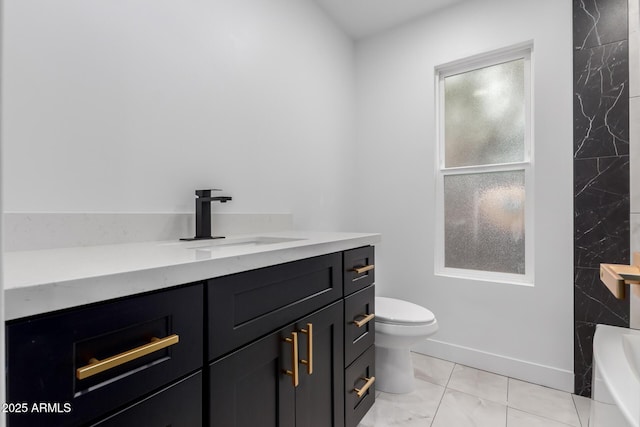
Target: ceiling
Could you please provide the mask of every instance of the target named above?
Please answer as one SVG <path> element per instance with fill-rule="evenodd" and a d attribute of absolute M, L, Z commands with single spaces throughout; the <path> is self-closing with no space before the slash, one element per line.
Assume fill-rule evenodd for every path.
<path fill-rule="evenodd" d="M 332 16 L 345 31 L 354 38 L 360 38 L 365 37 L 411 20 L 434 11 L 466 0 L 315 0 L 328 14 Z"/>

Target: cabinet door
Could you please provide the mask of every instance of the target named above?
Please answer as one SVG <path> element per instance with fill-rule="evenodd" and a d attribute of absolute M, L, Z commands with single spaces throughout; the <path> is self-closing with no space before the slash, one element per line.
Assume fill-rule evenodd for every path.
<path fill-rule="evenodd" d="M 293 328 L 289 327 L 271 334 L 211 364 L 210 371 L 209 425 L 213 427 L 294 427 L 295 401 L 295 391 L 290 377 L 282 373 L 283 369 L 291 369 L 291 344 L 283 340 L 293 332 Z"/>
<path fill-rule="evenodd" d="M 215 362 L 210 365 L 210 427 L 344 427 L 344 414 L 343 302 L 339 301 L 310 315 Z M 291 337 L 294 331 L 297 335 L 299 384 L 295 388 L 291 377 L 284 372 L 293 370 L 293 343 L 285 340 Z M 308 365 L 302 362 L 312 360 L 312 373 L 308 374 Z M 309 328 L 312 336 L 311 347 L 309 340 Z"/>
<path fill-rule="evenodd" d="M 312 334 L 312 373 L 308 374 L 308 364 L 300 363 L 300 384 L 296 391 L 296 427 L 344 427 L 344 362 L 343 305 L 343 301 L 339 301 L 303 319 L 296 323 L 296 329 L 299 333 L 299 359 L 309 361 L 309 334 L 305 332 L 309 330 L 310 323 Z"/>

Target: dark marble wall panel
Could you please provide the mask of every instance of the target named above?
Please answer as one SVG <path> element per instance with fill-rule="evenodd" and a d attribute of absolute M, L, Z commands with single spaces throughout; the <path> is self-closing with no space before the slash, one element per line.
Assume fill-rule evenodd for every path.
<path fill-rule="evenodd" d="M 630 208 L 629 189 L 629 156 L 580 159 L 574 161 L 574 262 L 577 267 L 599 268 L 600 263 L 630 263 L 629 237 L 630 224 L 629 217 Z"/>
<path fill-rule="evenodd" d="M 578 366 L 582 369 L 576 369 L 575 376 L 575 393 L 584 396 L 591 397 L 591 377 L 593 358 L 592 345 L 593 347 L 593 338 L 595 331 L 596 324 L 584 322 L 575 322 L 575 332 L 574 341 L 575 353 L 574 357 L 576 366 Z"/>
<path fill-rule="evenodd" d="M 604 287 L 600 281 L 598 268 L 575 268 L 574 301 L 574 313 L 576 322 L 598 323 L 624 327 L 629 325 L 629 311 L 627 310 L 628 300 L 617 300 L 609 290 Z"/>
<path fill-rule="evenodd" d="M 573 0 L 574 58 L 574 248 L 574 358 L 575 392 L 584 396 L 591 396 L 592 346 L 596 324 L 606 324 L 629 327 L 629 301 L 617 301 L 599 280 L 599 263 L 628 263 L 630 255 L 629 156 L 628 25 L 628 0 Z"/>
<path fill-rule="evenodd" d="M 606 156 L 616 156 L 629 154 L 629 124 L 628 101 L 629 97 L 628 80 L 628 41 L 621 41 L 607 45 L 575 52 L 574 57 L 574 123 L 575 127 L 574 138 L 574 158 L 588 158 Z"/>
<path fill-rule="evenodd" d="M 596 46 L 601 46 L 610 43 L 628 39 L 628 25 L 627 16 L 628 0 L 573 0 L 573 23 L 574 27 L 573 36 L 575 49 L 587 49 Z"/>

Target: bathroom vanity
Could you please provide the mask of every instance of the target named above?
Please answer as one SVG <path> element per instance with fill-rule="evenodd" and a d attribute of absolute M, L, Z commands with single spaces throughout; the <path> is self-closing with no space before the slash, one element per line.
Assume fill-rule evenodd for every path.
<path fill-rule="evenodd" d="M 344 233 L 288 233 L 184 244 L 171 242 L 9 253 L 7 259 L 7 355 L 8 426 L 40 425 L 161 426 L 356 426 L 375 399 L 374 332 L 374 247 L 380 235 Z M 22 270 L 28 257 L 41 271 Z M 93 275 L 87 274 L 92 259 L 95 263 Z"/>

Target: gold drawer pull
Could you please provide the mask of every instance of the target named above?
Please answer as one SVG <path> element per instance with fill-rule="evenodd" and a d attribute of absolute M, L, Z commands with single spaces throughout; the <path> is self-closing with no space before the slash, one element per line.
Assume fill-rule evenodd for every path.
<path fill-rule="evenodd" d="M 307 335 L 307 355 L 308 359 L 306 360 L 301 359 L 299 362 L 307 366 L 307 372 L 310 376 L 313 372 L 313 327 L 312 323 L 307 323 L 307 329 L 301 329 L 300 332 Z"/>
<path fill-rule="evenodd" d="M 364 385 L 361 389 L 355 388 L 352 390 L 356 392 L 356 393 L 359 398 L 363 396 L 372 385 L 374 384 L 375 380 L 375 376 L 373 376 L 369 378 L 360 378 L 366 382 Z"/>
<path fill-rule="evenodd" d="M 284 341 L 291 344 L 292 348 L 291 353 L 292 366 L 292 370 L 283 370 L 284 373 L 292 377 L 292 385 L 296 388 L 299 384 L 298 356 L 298 336 L 297 332 L 291 332 L 292 338 L 285 338 Z"/>
<path fill-rule="evenodd" d="M 162 339 L 152 338 L 150 343 L 146 344 L 102 360 L 91 358 L 88 365 L 81 367 L 76 370 L 76 375 L 77 379 L 82 380 L 92 376 L 103 372 L 157 351 L 176 344 L 179 342 L 179 337 L 176 333 Z"/>
<path fill-rule="evenodd" d="M 351 271 L 355 272 L 357 274 L 361 274 L 374 269 L 376 267 L 372 264 L 370 265 L 368 265 L 360 267 L 354 267 Z"/>
<path fill-rule="evenodd" d="M 359 316 L 365 316 L 360 320 L 354 320 L 353 322 L 358 328 L 362 327 L 368 323 L 375 318 L 375 313 L 370 313 L 372 314 L 364 314 Z"/>

